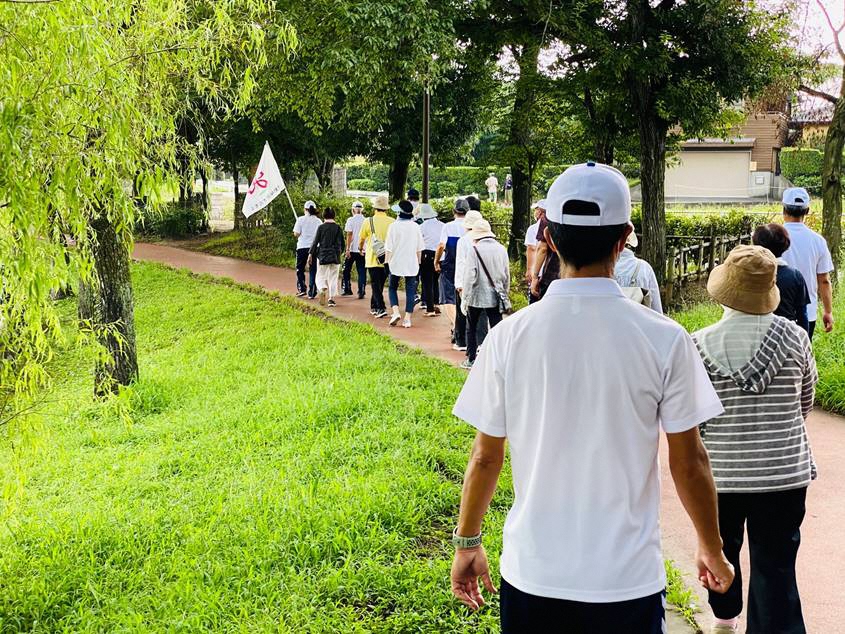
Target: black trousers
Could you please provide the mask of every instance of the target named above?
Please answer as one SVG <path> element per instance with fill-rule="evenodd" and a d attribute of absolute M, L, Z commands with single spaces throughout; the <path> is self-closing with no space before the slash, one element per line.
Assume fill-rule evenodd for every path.
<path fill-rule="evenodd" d="M 419 276 L 421 285 L 420 295 L 427 312 L 433 312 L 435 305 L 439 304 L 439 274 L 435 269 L 435 252 L 430 250 L 423 250 L 421 255 L 420 270 Z"/>
<path fill-rule="evenodd" d="M 709 602 L 716 618 L 730 619 L 738 616 L 743 609 L 742 576 L 740 565 L 740 553 L 747 524 L 751 569 L 748 597 L 747 634 L 801 634 L 806 633 L 796 579 L 795 566 L 800 540 L 800 527 L 805 514 L 806 487 L 785 491 L 754 493 L 719 493 L 718 498 L 720 530 L 724 544 L 724 553 L 735 568 L 736 574 L 733 584 L 724 595 L 709 593 Z"/>
<path fill-rule="evenodd" d="M 316 275 L 317 263 L 313 262 L 309 269 L 309 283 L 307 287 L 305 281 L 305 270 L 310 249 L 305 248 L 296 250 L 296 265 L 297 287 L 298 292 L 307 292 L 309 297 L 316 297 L 317 292 L 316 285 Z"/>
<path fill-rule="evenodd" d="M 342 274 L 342 288 L 343 292 L 352 291 L 351 282 L 351 274 L 353 265 L 356 267 L 358 288 L 358 294 L 361 298 L 365 295 L 366 281 L 366 275 L 365 256 L 357 252 L 351 252 L 349 256 L 345 258 Z"/>
<path fill-rule="evenodd" d="M 467 320 L 461 309 L 461 298 L 456 289 L 456 302 L 455 321 L 453 335 L 456 344 L 461 347 L 467 347 Z"/>
<path fill-rule="evenodd" d="M 368 268 L 372 290 L 371 295 L 371 308 L 375 310 L 386 311 L 386 305 L 384 299 L 384 287 L 389 274 L 388 266 L 386 264 L 378 267 Z"/>
<path fill-rule="evenodd" d="M 470 361 L 475 361 L 477 354 L 477 350 L 479 343 L 479 323 L 484 315 L 486 315 L 489 324 L 489 330 L 502 321 L 502 316 L 497 307 L 487 308 L 483 308 L 468 306 L 467 325 L 467 355 Z"/>
<path fill-rule="evenodd" d="M 816 321 L 809 321 L 808 334 L 810 339 L 812 340 L 814 334 L 816 323 Z"/>
<path fill-rule="evenodd" d="M 610 603 L 590 603 L 534 596 L 518 590 L 502 579 L 500 593 L 500 608 L 501 630 L 504 634 L 662 634 L 664 630 L 665 610 L 664 606 L 665 592 L 660 592 L 650 596 L 626 601 Z"/>

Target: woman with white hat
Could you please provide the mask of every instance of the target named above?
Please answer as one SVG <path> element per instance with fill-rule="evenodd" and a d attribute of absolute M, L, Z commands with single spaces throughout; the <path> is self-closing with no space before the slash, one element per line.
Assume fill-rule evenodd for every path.
<path fill-rule="evenodd" d="M 614 276 L 618 284 L 624 289 L 637 289 L 642 298 L 640 301 L 662 315 L 663 311 L 659 285 L 653 269 L 649 263 L 635 255 L 633 249 L 638 246 L 638 239 L 636 233 L 632 231 L 626 242 L 626 247 L 620 254 L 615 267 Z"/>
<path fill-rule="evenodd" d="M 435 257 L 444 223 L 439 220 L 435 211 L 429 203 L 421 203 L 418 209 L 417 217 L 421 222 L 420 228 L 423 236 L 424 244 L 420 265 L 420 276 L 422 304 L 426 309 L 425 316 L 430 317 L 439 314 L 439 275 L 435 267 Z"/>
<path fill-rule="evenodd" d="M 410 201 L 402 200 L 391 209 L 398 214 L 398 219 L 389 227 L 385 241 L 386 257 L 390 275 L 388 294 L 392 311 L 392 315 L 389 322 L 390 326 L 395 326 L 401 319 L 398 296 L 399 283 L 404 278 L 406 299 L 403 325 L 406 329 L 411 327 L 411 317 L 414 309 L 421 255 L 424 248 L 424 240 L 419 226 L 414 221 L 414 208 Z"/>
<path fill-rule="evenodd" d="M 482 218 L 477 218 L 466 235 L 472 240 L 472 247 L 468 252 L 462 278 L 462 310 L 467 316 L 467 358 L 461 367 L 469 370 L 475 362 L 478 346 L 478 325 L 482 315 L 486 315 L 491 329 L 501 321 L 503 312 L 510 309 L 510 303 L 507 298 L 510 284 L 509 260 L 506 248 L 497 241 L 488 221 Z"/>
<path fill-rule="evenodd" d="M 718 496 L 719 525 L 726 556 L 735 569 L 735 580 L 725 594 L 710 593 L 709 602 L 717 621 L 712 632 L 728 634 L 737 631 L 739 616 L 743 608 L 743 587 L 740 563 L 740 551 L 747 528 L 751 566 L 748 601 L 748 632 L 805 632 L 795 572 L 807 487 L 815 476 L 815 467 L 804 421 L 812 409 L 817 373 L 808 334 L 795 323 L 773 314 L 781 298 L 776 282 L 778 262 L 772 253 L 761 246 L 737 246 L 711 274 L 707 284 L 708 293 L 725 308 L 721 321 L 692 335 L 725 410 L 723 414 L 702 425 L 702 435 L 709 454 Z"/>

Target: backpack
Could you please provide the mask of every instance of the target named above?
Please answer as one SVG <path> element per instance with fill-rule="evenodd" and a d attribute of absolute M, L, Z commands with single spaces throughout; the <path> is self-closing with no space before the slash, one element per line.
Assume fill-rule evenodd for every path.
<path fill-rule="evenodd" d="M 652 299 L 650 291 L 637 285 L 637 281 L 643 260 L 637 259 L 637 263 L 633 273 L 627 284 L 620 284 L 623 294 L 630 300 L 643 305 L 650 309 L 652 305 Z"/>

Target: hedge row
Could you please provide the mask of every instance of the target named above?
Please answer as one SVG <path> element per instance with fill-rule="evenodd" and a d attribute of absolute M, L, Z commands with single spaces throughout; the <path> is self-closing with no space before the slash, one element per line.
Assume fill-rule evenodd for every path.
<path fill-rule="evenodd" d="M 166 238 L 180 238 L 197 234 L 205 227 L 205 211 L 200 204 L 194 203 L 183 205 L 177 202 L 167 203 L 160 211 L 153 211 L 147 208 L 142 208 L 140 215 L 136 218 L 135 227 L 135 233 L 139 235 L 156 236 Z"/>
<path fill-rule="evenodd" d="M 812 194 L 821 195 L 821 175 L 823 163 L 823 152 L 813 148 L 784 148 L 780 154 L 780 162 L 782 174 L 796 186 L 804 187 Z"/>
<path fill-rule="evenodd" d="M 453 167 L 432 167 L 430 171 L 430 192 L 432 197 L 446 197 L 476 193 L 486 195 L 485 181 L 491 172 L 496 174 L 500 184 L 500 193 L 504 185 L 506 177 L 511 168 L 496 166 L 478 167 L 472 166 L 455 166 Z M 349 190 L 382 191 L 388 189 L 389 166 L 382 164 L 357 164 L 347 166 L 347 182 Z M 534 180 L 534 198 L 543 197 L 553 181 L 569 165 L 548 165 L 537 169 Z M 408 187 L 422 188 L 422 166 L 411 166 L 408 175 Z M 622 166 L 622 170 L 630 180 L 639 177 L 639 165 Z"/>

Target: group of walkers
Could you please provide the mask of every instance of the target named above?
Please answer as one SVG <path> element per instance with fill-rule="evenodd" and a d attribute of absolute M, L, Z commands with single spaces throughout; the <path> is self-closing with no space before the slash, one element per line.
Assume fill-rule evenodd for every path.
<path fill-rule="evenodd" d="M 488 221 L 481 214 L 481 201 L 475 196 L 456 199 L 451 222 L 442 223 L 431 205 L 419 202 L 419 193 L 411 188 L 407 198 L 391 206 L 386 195 L 373 199 L 373 215 L 365 218 L 363 204 L 356 201 L 342 233 L 335 221 L 335 211 L 329 208 L 324 211 L 322 223 L 314 201 L 305 202 L 305 214 L 298 218 L 293 230 L 297 240 L 297 292 L 298 297 L 319 298 L 322 305 L 334 307 L 341 256 L 345 252 L 342 283 L 342 295 L 352 295 L 351 270 L 357 267 L 358 299 L 366 297 L 365 271 L 369 275 L 371 314 L 376 318 L 389 317 L 389 325 L 410 328 L 416 305 L 420 303 L 426 317 L 435 317 L 445 312 L 452 326 L 452 344 L 454 349 L 467 352 L 462 368 L 471 368 L 487 331 L 501 321 L 503 314 L 509 311 L 510 264 L 506 249 L 497 239 Z M 400 305 L 399 288 L 404 283 L 404 305 Z M 390 307 L 389 313 L 384 297 L 385 283 Z M 306 286 L 306 267 L 310 277 Z"/>
<path fill-rule="evenodd" d="M 834 328 L 829 281 L 832 263 L 824 240 L 803 224 L 811 200 L 803 189 L 788 190 L 784 196 L 784 225 L 766 225 L 755 231 L 753 245 L 738 246 L 711 274 L 706 288 L 725 311 L 720 322 L 691 335 L 661 312 L 660 297 L 652 269 L 633 255 L 630 193 L 626 179 L 613 167 L 590 163 L 569 168 L 555 180 L 545 200 L 535 206 L 538 225 L 526 237 L 534 302 L 490 331 L 452 411 L 477 429 L 463 487 L 459 519 L 452 538 L 456 551 L 451 573 L 453 594 L 473 610 L 484 604 L 481 587 L 496 593 L 482 541 L 482 521 L 494 494 L 505 457 L 505 442 L 510 446 L 514 499 L 504 526 L 500 608 L 502 632 L 665 633 L 665 574 L 660 543 L 658 441 L 660 429 L 667 435 L 671 476 L 698 538 L 697 567 L 715 618 L 714 633 L 736 632 L 744 608 L 739 554 L 747 531 L 751 560 L 746 631 L 765 634 L 806 632 L 795 574 L 807 488 L 817 473 L 805 422 L 812 407 L 817 374 L 811 344 L 819 296 L 822 300 L 824 329 Z"/>

